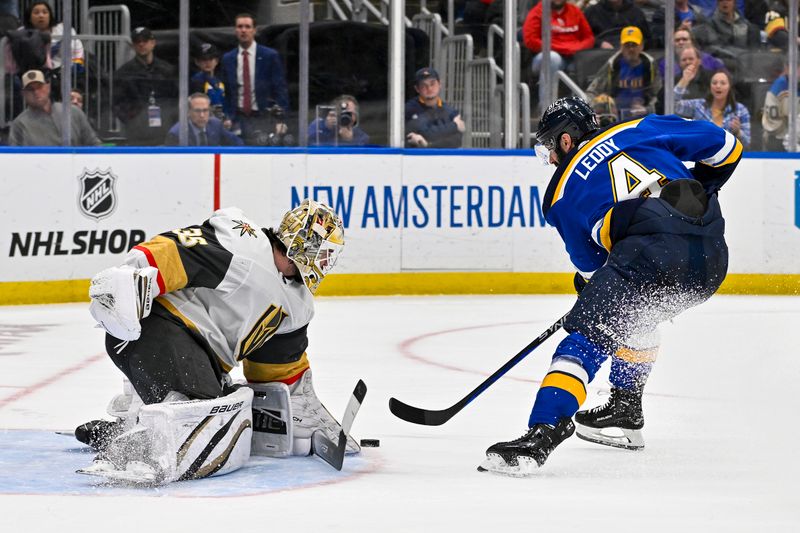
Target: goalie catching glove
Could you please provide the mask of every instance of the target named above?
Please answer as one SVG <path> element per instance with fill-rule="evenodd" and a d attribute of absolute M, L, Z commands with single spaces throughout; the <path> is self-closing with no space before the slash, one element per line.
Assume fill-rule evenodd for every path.
<path fill-rule="evenodd" d="M 106 269 L 97 274 L 91 281 L 89 293 L 91 299 L 90 312 L 99 325 L 115 338 L 125 341 L 137 340 L 141 333 L 140 320 L 150 315 L 153 300 L 158 294 L 158 287 L 156 281 L 158 270 L 152 267 L 136 268 L 126 265 Z"/>

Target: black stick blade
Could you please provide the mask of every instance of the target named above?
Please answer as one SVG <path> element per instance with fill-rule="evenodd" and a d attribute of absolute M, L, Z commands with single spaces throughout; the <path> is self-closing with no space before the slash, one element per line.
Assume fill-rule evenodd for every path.
<path fill-rule="evenodd" d="M 327 438 L 321 430 L 315 430 L 312 435 L 312 439 L 313 453 L 322 459 L 338 471 L 342 470 L 347 441 L 347 437 L 343 430 L 339 432 L 338 443 L 334 443 Z"/>
<path fill-rule="evenodd" d="M 395 398 L 390 398 L 389 405 L 390 411 L 397 417 L 405 421 L 419 425 L 434 426 L 442 425 L 455 415 L 462 407 L 458 404 L 448 409 L 437 411 L 426 410 L 411 406 L 400 401 Z"/>

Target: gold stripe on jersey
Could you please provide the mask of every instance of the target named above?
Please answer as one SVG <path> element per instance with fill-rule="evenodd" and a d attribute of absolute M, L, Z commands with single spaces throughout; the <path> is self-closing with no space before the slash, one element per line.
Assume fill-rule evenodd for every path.
<path fill-rule="evenodd" d="M 564 171 L 555 190 L 551 206 L 555 204 L 561 197 L 561 192 L 565 186 L 569 178 L 585 154 L 590 150 L 620 131 L 637 126 L 642 119 L 637 119 L 632 121 L 621 123 L 606 130 L 601 134 L 588 141 L 585 145 L 580 148 L 572 159 L 570 163 Z"/>
<path fill-rule="evenodd" d="M 728 157 L 720 163 L 716 165 L 712 165 L 714 168 L 719 167 L 727 165 L 738 161 L 741 157 L 743 150 L 743 146 L 741 142 L 736 138 L 734 147 Z"/>
<path fill-rule="evenodd" d="M 610 235 L 611 225 L 611 219 L 613 208 L 610 208 L 606 214 L 603 219 L 599 234 L 601 244 L 607 251 L 611 252 L 612 244 Z"/>
<path fill-rule="evenodd" d="M 310 365 L 305 352 L 299 360 L 291 363 L 281 364 L 274 364 L 260 363 L 244 359 L 243 364 L 243 370 L 245 378 L 251 382 L 262 382 L 283 381 L 288 380 L 294 377 L 308 369 Z"/>
<path fill-rule="evenodd" d="M 550 387 L 561 389 L 575 397 L 579 405 L 583 404 L 587 396 L 585 385 L 582 381 L 573 375 L 558 371 L 547 373 L 541 385 L 541 388 Z"/>
<path fill-rule="evenodd" d="M 281 307 L 271 304 L 258 320 L 244 339 L 240 343 L 238 360 L 242 360 L 265 344 L 268 339 L 276 332 L 281 323 L 288 315 Z"/>
<path fill-rule="evenodd" d="M 650 363 L 655 362 L 658 352 L 658 347 L 650 348 L 641 350 L 637 350 L 627 347 L 620 347 L 615 354 L 616 357 L 630 363 Z"/>
<path fill-rule="evenodd" d="M 144 243 L 139 244 L 138 246 L 145 249 L 150 252 L 156 264 L 155 265 L 164 281 L 164 286 L 165 292 L 171 292 L 185 287 L 188 282 L 188 277 L 182 261 L 175 241 L 166 237 L 160 235 Z"/>
<path fill-rule="evenodd" d="M 199 333 L 198 327 L 190 320 L 185 316 L 170 302 L 165 298 L 160 296 L 155 299 L 160 304 L 171 314 L 178 318 L 182 323 L 193 331 Z"/>

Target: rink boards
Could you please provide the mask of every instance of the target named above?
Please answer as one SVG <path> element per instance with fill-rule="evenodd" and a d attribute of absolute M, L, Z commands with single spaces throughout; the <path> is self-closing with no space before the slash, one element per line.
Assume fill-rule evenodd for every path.
<path fill-rule="evenodd" d="M 553 168 L 543 166 L 531 151 L 409 151 L 389 149 L 245 149 L 212 151 L 200 149 L 34 149 L 0 151 L 0 190 L 4 199 L 0 208 L 0 303 L 84 301 L 89 278 L 101 269 L 118 263 L 131 246 L 166 230 L 202 222 L 215 208 L 236 205 L 265 227 L 276 227 L 283 213 L 306 196 L 335 206 L 345 224 L 347 245 L 336 273 L 327 279 L 319 293 L 330 295 L 381 294 L 559 293 L 571 291 L 572 269 L 557 232 L 543 221 L 542 200 Z M 766 294 L 796 294 L 800 286 L 800 157 L 776 154 L 747 154 L 720 195 L 727 224 L 731 272 L 723 287 L 724 292 Z"/>

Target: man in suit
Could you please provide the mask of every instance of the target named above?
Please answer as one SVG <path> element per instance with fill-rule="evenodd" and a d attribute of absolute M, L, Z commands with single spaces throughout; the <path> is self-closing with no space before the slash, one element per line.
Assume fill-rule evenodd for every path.
<path fill-rule="evenodd" d="M 211 116 L 211 109 L 209 96 L 203 93 L 193 93 L 189 98 L 189 123 L 188 146 L 240 146 L 244 144 L 241 139 L 224 128 L 222 122 L 217 118 Z M 176 123 L 169 131 L 165 140 L 165 145 L 174 146 L 179 144 L 179 130 L 180 124 Z"/>
<path fill-rule="evenodd" d="M 247 14 L 239 14 L 235 20 L 235 34 L 240 45 L 223 56 L 221 77 L 226 87 L 224 111 L 241 129 L 241 134 L 247 144 L 268 144 L 269 134 L 274 131 L 275 136 L 283 136 L 288 131 L 284 119 L 289 106 L 288 92 L 282 64 L 279 54 L 274 49 L 255 43 L 256 23 L 254 16 Z"/>

